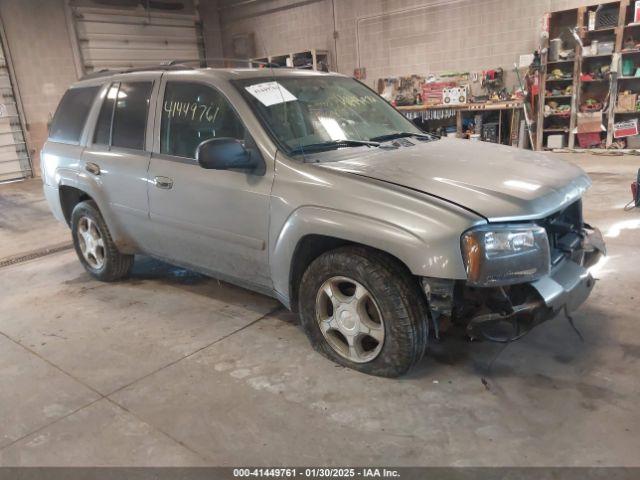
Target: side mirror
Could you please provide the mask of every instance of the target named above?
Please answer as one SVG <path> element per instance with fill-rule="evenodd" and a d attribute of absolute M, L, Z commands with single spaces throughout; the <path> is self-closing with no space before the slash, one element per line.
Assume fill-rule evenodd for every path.
<path fill-rule="evenodd" d="M 251 152 L 247 151 L 239 140 L 232 138 L 213 138 L 204 141 L 198 145 L 196 152 L 196 159 L 201 167 L 207 169 L 225 170 L 232 169 L 247 169 L 252 170 L 257 167 L 257 163 L 252 157 Z"/>

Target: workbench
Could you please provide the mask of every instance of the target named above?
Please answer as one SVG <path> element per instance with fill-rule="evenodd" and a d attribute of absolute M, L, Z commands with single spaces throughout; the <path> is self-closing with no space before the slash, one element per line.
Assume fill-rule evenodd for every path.
<path fill-rule="evenodd" d="M 456 129 L 458 138 L 463 136 L 463 114 L 471 112 L 475 114 L 484 112 L 497 111 L 499 114 L 499 129 L 498 138 L 502 138 L 502 128 L 503 112 L 509 112 L 513 113 L 523 108 L 524 102 L 517 100 L 498 102 L 456 104 L 420 105 L 401 106 L 395 107 L 411 120 L 419 118 L 425 121 L 436 120 L 456 117 Z M 511 139 L 510 144 L 514 144 L 514 139 L 517 143 L 517 132 L 515 140 L 513 134 L 519 130 L 519 124 L 515 125 L 512 120 L 509 138 Z M 437 112 L 448 112 L 439 116 Z"/>

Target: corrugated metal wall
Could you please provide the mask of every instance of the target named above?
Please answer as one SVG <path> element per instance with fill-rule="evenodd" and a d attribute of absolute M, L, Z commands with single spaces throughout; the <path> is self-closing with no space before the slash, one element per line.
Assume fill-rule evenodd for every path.
<path fill-rule="evenodd" d="M 5 53 L 4 36 L 0 40 L 0 182 L 19 179 L 31 176 L 32 172 L 21 121 L 19 114 L 17 100 L 10 74 L 10 66 Z"/>
<path fill-rule="evenodd" d="M 84 5 L 71 5 L 72 12 L 82 65 L 85 73 L 103 69 L 115 69 L 132 68 L 156 64 L 163 61 L 179 59 L 198 59 L 203 57 L 203 44 L 199 20 L 196 10 L 187 6 L 177 11 L 169 11 L 147 8 L 141 3 L 134 7 L 113 7 L 96 4 L 98 6 Z M 173 6 L 181 3 L 172 1 Z"/>

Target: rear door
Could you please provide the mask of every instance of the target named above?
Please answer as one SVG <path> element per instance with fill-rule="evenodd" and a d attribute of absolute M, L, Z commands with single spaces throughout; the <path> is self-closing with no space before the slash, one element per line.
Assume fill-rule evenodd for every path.
<path fill-rule="evenodd" d="M 161 256 L 255 288 L 272 288 L 268 263 L 268 237 L 270 194 L 273 180 L 273 163 L 269 156 L 261 152 L 234 105 L 209 77 L 199 76 L 196 81 L 183 75 L 167 73 L 163 77 L 157 110 L 156 143 L 149 167 L 149 193 L 150 217 L 156 234 L 153 241 L 155 251 Z M 206 170 L 200 167 L 195 159 L 196 147 L 204 140 L 221 137 L 234 138 L 242 141 L 251 154 L 262 158 L 264 167 L 259 171 Z"/>
<path fill-rule="evenodd" d="M 132 243 L 140 250 L 144 250 L 145 239 L 149 233 L 147 187 L 147 174 L 152 146 L 152 127 L 149 123 L 155 100 L 154 94 L 159 87 L 160 73 L 143 72 L 114 78 L 101 92 L 102 97 L 94 128 L 83 155 L 85 173 L 98 182 L 107 201 L 111 220 L 116 222 Z"/>

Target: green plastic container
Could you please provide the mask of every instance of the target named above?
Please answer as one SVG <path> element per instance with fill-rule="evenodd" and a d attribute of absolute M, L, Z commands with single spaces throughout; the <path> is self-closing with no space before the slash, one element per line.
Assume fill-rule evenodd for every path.
<path fill-rule="evenodd" d="M 635 65 L 633 60 L 626 58 L 628 59 L 623 59 L 622 66 L 622 75 L 625 76 L 633 76 L 635 72 Z"/>

